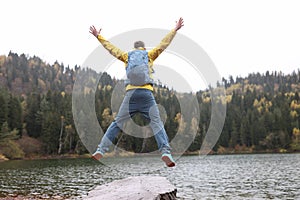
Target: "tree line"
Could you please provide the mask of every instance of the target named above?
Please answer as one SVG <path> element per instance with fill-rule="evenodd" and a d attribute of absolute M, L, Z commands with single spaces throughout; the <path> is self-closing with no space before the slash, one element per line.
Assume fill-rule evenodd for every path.
<path fill-rule="evenodd" d="M 36 56 L 32 57 L 23 54 L 19 55 L 11 52 L 6 56 L 0 56 L 0 153 L 9 158 L 20 158 L 41 155 L 57 155 L 69 153 L 84 154 L 88 152 L 80 139 L 74 124 L 72 110 L 72 91 L 78 72 L 84 72 L 92 74 L 89 81 L 94 82 L 101 76 L 95 92 L 95 109 L 98 121 L 104 132 L 113 119 L 115 114 L 111 107 L 111 100 L 114 87 L 123 80 L 116 80 L 106 73 L 96 72 L 91 69 L 77 66 L 70 68 L 56 62 L 51 65 L 46 63 Z M 300 70 L 286 75 L 280 72 L 253 73 L 245 77 L 231 77 L 225 78 L 215 88 L 211 87 L 195 94 L 197 99 L 200 112 L 199 123 L 183 115 L 178 100 L 179 96 L 184 97 L 184 95 L 162 85 L 156 85 L 154 93 L 157 103 L 163 106 L 167 115 L 165 122 L 165 127 L 170 139 L 174 138 L 176 133 L 181 132 L 183 140 L 192 132 L 196 132 L 195 137 L 186 152 L 194 152 L 200 149 L 210 123 L 212 100 L 222 104 L 226 104 L 226 118 L 220 137 L 212 152 L 217 153 L 248 152 L 294 152 L 300 150 L 300 101 L 299 97 L 300 83 Z M 115 142 L 120 148 L 134 152 L 148 152 L 157 149 L 154 137 L 138 138 L 121 133 Z M 211 99 L 211 92 L 218 89 L 222 84 L 227 92 L 225 98 Z M 141 116 L 136 116 L 134 120 L 137 124 L 145 125 L 146 123 Z M 91 89 L 87 85 L 84 95 L 91 95 Z M 191 111 L 195 108 L 191 105 L 186 108 Z M 144 134 L 150 134 L 146 129 Z"/>

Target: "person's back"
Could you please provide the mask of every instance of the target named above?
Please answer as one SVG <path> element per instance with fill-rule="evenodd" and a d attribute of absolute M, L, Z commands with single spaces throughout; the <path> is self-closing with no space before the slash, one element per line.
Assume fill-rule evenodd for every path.
<path fill-rule="evenodd" d="M 169 145 L 168 137 L 164 128 L 164 125 L 160 118 L 159 112 L 153 93 L 153 81 L 152 77 L 153 69 L 152 70 L 153 62 L 167 47 L 170 44 L 176 33 L 183 25 L 183 21 L 181 17 L 174 28 L 161 42 L 157 47 L 148 52 L 146 51 L 144 43 L 141 41 L 134 42 L 134 50 L 127 52 L 122 51 L 103 38 L 100 34 L 101 28 L 98 32 L 93 25 L 90 27 L 90 31 L 110 53 L 118 59 L 122 61 L 126 64 L 126 68 L 127 80 L 125 81 L 126 85 L 126 92 L 129 94 L 125 96 L 115 119 L 110 125 L 101 140 L 96 151 L 92 156 L 93 159 L 98 160 L 102 158 L 104 154 L 108 151 L 110 146 L 121 130 L 122 130 L 126 133 L 123 129 L 123 125 L 138 112 L 143 114 L 142 115 L 151 122 L 149 124 L 152 130 L 158 146 L 159 150 L 162 154 L 161 158 L 169 168 L 175 166 L 175 162 L 171 155 L 171 149 Z M 142 95 L 144 101 L 140 101 Z"/>
<path fill-rule="evenodd" d="M 146 50 L 142 49 L 136 49 L 129 52 L 128 53 L 128 62 L 126 67 L 126 71 L 127 79 L 125 82 L 126 86 L 128 84 L 139 86 L 141 86 L 147 84 L 153 84 L 153 80 L 150 76 L 150 72 L 148 63 L 149 63 L 148 57 L 148 53 Z"/>

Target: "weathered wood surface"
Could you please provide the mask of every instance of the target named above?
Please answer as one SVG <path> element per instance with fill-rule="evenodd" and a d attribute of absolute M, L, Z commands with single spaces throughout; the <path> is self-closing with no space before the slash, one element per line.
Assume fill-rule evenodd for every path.
<path fill-rule="evenodd" d="M 113 182 L 103 185 L 97 187 L 88 193 L 88 195 L 83 199 L 90 200 L 176 200 L 176 194 L 177 190 L 165 177 L 153 176 L 140 176 L 136 177 L 130 177 L 125 179 L 113 181 Z"/>

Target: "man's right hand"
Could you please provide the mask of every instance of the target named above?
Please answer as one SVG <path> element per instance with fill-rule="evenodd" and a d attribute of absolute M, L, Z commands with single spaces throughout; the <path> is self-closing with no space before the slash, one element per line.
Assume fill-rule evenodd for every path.
<path fill-rule="evenodd" d="M 184 22 L 181 16 L 180 19 L 177 21 L 176 22 L 175 31 L 177 31 L 183 26 L 185 25 L 183 24 Z"/>
<path fill-rule="evenodd" d="M 89 32 L 97 38 L 97 37 L 100 33 L 102 29 L 100 28 L 98 32 L 97 30 L 94 26 L 93 24 L 91 27 L 90 25 L 90 31 Z"/>

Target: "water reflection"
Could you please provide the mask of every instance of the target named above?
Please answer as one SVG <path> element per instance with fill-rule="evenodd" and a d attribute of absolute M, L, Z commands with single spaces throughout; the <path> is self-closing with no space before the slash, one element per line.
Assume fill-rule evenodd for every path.
<path fill-rule="evenodd" d="M 299 168 L 300 160 L 300 154 L 262 154 L 260 155 L 233 155 L 207 156 L 203 157 L 195 156 L 187 156 L 181 157 L 175 168 L 165 168 L 160 160 L 154 157 L 136 158 L 114 158 L 109 161 L 110 165 L 106 166 L 96 161 L 88 159 L 37 160 L 33 161 L 10 161 L 0 163 L 0 197 L 11 195 L 23 195 L 35 197 L 51 197 L 76 198 L 86 195 L 88 191 L 99 185 L 130 176 L 147 175 L 155 175 L 167 177 L 178 189 L 178 196 L 182 199 L 274 199 L 295 199 L 300 198 L 300 172 Z M 129 161 L 124 162 L 124 159 L 129 159 Z"/>

